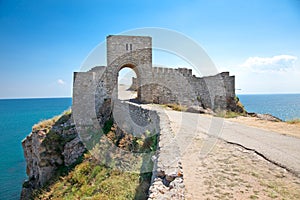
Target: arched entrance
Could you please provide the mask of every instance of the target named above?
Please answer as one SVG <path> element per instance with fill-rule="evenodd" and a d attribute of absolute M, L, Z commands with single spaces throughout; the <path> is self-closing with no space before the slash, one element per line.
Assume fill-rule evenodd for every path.
<path fill-rule="evenodd" d="M 117 84 L 117 97 L 119 100 L 123 100 L 136 101 L 138 96 L 137 94 L 138 92 L 138 85 L 139 79 L 137 71 L 138 71 L 136 67 L 134 65 L 130 64 L 126 64 L 121 67 L 118 73 Z"/>

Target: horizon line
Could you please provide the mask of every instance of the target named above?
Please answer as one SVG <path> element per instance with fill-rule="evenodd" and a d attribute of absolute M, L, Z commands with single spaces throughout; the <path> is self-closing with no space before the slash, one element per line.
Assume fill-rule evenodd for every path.
<path fill-rule="evenodd" d="M 24 99 L 54 99 L 71 98 L 72 100 L 72 96 L 50 96 L 48 97 L 0 97 L 0 100 L 16 100 L 21 99 L 19 100 Z M 300 93 L 236 93 L 236 95 L 285 95 L 296 94 L 300 94 Z"/>

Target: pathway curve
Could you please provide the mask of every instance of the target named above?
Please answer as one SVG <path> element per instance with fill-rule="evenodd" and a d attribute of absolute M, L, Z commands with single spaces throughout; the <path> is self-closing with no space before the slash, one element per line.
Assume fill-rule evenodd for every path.
<path fill-rule="evenodd" d="M 290 199 L 300 199 L 300 139 L 294 137 L 286 136 L 273 132 L 251 127 L 236 123 L 220 118 L 216 118 L 190 113 L 165 110 L 169 118 L 178 146 L 180 150 L 184 173 L 184 180 L 187 192 L 186 199 L 254 199 L 258 198 L 269 199 L 285 198 Z"/>

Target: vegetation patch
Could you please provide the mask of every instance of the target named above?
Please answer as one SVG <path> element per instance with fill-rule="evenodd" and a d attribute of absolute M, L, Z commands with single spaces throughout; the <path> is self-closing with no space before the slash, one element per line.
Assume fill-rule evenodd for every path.
<path fill-rule="evenodd" d="M 69 134 L 63 134 L 63 131 L 66 131 L 73 127 L 70 123 L 71 114 L 71 110 L 67 110 L 69 111 L 65 111 L 62 115 L 56 116 L 51 119 L 43 121 L 39 123 L 33 127 L 33 131 L 43 130 L 45 131 L 47 135 L 44 140 L 43 139 L 42 145 L 46 147 L 47 150 L 53 150 L 58 152 L 59 154 L 63 149 L 64 145 L 68 142 L 74 139 L 77 136 L 73 133 L 74 134 L 67 133 Z"/>
<path fill-rule="evenodd" d="M 39 190 L 35 191 L 33 199 L 52 199 L 56 200 L 61 199 L 84 199 L 86 198 L 91 199 L 116 200 L 139 199 L 136 197 L 143 197 L 137 192 L 140 186 L 140 181 L 141 177 L 139 174 L 126 172 L 121 172 L 107 167 L 102 165 L 97 164 L 97 161 L 92 158 L 89 154 L 85 154 L 85 157 L 82 163 L 79 164 L 66 175 L 58 178 L 46 187 Z"/>
<path fill-rule="evenodd" d="M 54 117 L 50 119 L 40 121 L 39 123 L 34 125 L 33 127 L 33 131 L 42 130 L 44 130 L 49 131 L 53 126 L 63 124 L 67 122 L 70 119 L 71 115 L 71 109 L 70 109 L 66 111 L 65 111 L 60 115 Z"/>
<path fill-rule="evenodd" d="M 183 105 L 172 103 L 174 104 L 167 104 L 165 105 L 173 110 L 178 111 L 186 111 L 187 109 L 187 107 Z"/>
<path fill-rule="evenodd" d="M 287 123 L 292 124 L 296 124 L 300 125 L 300 118 L 296 118 L 298 119 L 292 119 L 287 121 Z"/>
<path fill-rule="evenodd" d="M 221 111 L 216 114 L 217 117 L 228 118 L 234 118 L 240 116 L 247 116 L 246 113 L 242 113 L 230 111 Z"/>
<path fill-rule="evenodd" d="M 104 165 L 102 161 L 93 157 L 90 153 L 85 153 L 76 163 L 69 167 L 63 166 L 58 166 L 56 173 L 53 177 L 44 187 L 33 192 L 33 199 L 96 199 L 110 200 L 147 199 L 152 175 L 152 172 L 142 173 L 118 170 L 112 166 L 106 164 Z M 102 133 L 117 147 L 130 152 L 148 152 L 155 151 L 157 147 L 157 134 L 146 131 L 140 139 L 122 130 L 113 123 L 113 119 L 109 119 L 103 126 Z M 52 148 L 50 144 L 56 148 L 65 142 L 60 134 L 50 129 L 45 140 L 43 142 L 50 148 Z M 148 165 L 152 170 L 153 166 L 153 162 L 148 160 L 143 160 L 139 165 L 140 169 L 143 165 Z M 114 157 L 121 158 L 119 160 L 123 162 L 122 155 L 113 155 Z M 60 123 L 66 123 L 66 118 L 62 118 Z M 58 119 L 52 121 L 52 126 L 56 123 Z M 59 152 L 62 150 L 60 149 L 52 149 Z"/>

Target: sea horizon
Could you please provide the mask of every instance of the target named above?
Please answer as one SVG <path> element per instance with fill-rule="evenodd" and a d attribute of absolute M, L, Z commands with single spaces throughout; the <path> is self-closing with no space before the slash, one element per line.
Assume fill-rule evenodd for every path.
<path fill-rule="evenodd" d="M 72 98 L 72 96 L 51 96 L 49 97 L 0 97 L 0 100 L 6 100 L 23 99 L 51 99 L 68 98 Z M 236 93 L 236 96 L 241 95 L 289 95 L 300 94 L 300 92 L 295 92 L 297 93 Z"/>

